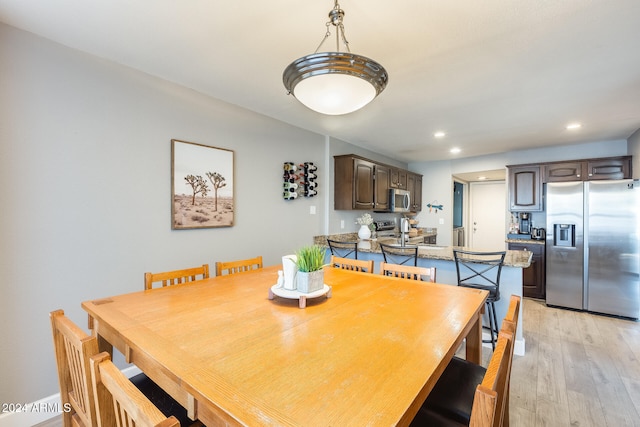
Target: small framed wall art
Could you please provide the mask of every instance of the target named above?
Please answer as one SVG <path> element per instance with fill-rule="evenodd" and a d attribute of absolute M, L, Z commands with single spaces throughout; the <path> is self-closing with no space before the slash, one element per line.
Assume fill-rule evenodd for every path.
<path fill-rule="evenodd" d="M 234 200 L 234 152 L 228 149 L 218 148 L 180 140 L 172 139 L 172 168 L 171 172 L 172 190 L 171 194 L 172 214 L 172 229 L 187 229 L 225 227 L 233 226 L 235 205 Z"/>

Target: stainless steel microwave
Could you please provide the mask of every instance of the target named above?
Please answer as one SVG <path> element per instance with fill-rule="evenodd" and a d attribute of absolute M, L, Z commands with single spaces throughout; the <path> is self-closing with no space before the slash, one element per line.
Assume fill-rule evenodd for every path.
<path fill-rule="evenodd" d="M 409 212 L 411 204 L 410 201 L 410 192 L 406 190 L 394 189 L 389 189 L 390 212 Z"/>

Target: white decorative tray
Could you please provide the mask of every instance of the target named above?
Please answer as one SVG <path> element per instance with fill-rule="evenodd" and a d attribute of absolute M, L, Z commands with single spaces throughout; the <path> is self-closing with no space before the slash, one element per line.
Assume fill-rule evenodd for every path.
<path fill-rule="evenodd" d="M 322 289 L 313 292 L 307 293 L 303 293 L 296 290 L 291 290 L 285 289 L 276 284 L 272 286 L 269 290 L 269 298 L 270 300 L 274 299 L 274 296 L 277 296 L 288 299 L 299 299 L 299 308 L 306 308 L 306 298 L 316 298 L 322 296 L 327 295 L 327 298 L 331 298 L 331 287 L 325 284 L 324 284 Z"/>

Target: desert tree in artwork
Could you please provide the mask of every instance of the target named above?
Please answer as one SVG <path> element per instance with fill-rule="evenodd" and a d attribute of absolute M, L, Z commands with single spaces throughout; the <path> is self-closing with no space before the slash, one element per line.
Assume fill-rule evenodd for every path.
<path fill-rule="evenodd" d="M 192 205 L 195 206 L 196 195 L 200 194 L 205 198 L 208 192 L 208 188 L 207 184 L 201 176 L 188 175 L 184 178 L 191 187 L 193 191 Z M 217 209 L 217 193 L 216 195 L 216 211 Z"/>
<path fill-rule="evenodd" d="M 214 192 L 215 207 L 214 211 L 218 211 L 218 190 L 221 188 L 226 186 L 225 178 L 220 174 L 216 172 L 207 172 L 207 176 L 213 186 Z"/>
<path fill-rule="evenodd" d="M 183 229 L 223 227 L 233 226 L 234 218 L 234 210 L 233 167 L 234 151 L 173 139 L 172 141 L 172 229 Z"/>

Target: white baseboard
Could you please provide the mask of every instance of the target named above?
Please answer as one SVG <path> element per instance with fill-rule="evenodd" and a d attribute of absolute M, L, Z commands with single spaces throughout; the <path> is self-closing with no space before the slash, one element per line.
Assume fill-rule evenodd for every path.
<path fill-rule="evenodd" d="M 21 402 L 6 403 L 9 407 L 0 409 L 8 411 L 0 414 L 0 427 L 31 427 L 35 425 L 46 421 L 62 414 L 62 405 L 60 399 L 60 393 L 55 394 L 31 403 L 19 403 Z M 129 378 L 130 378 L 142 372 L 137 366 L 131 366 L 121 371 Z"/>

